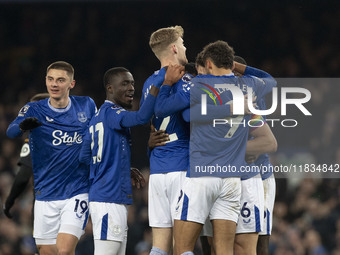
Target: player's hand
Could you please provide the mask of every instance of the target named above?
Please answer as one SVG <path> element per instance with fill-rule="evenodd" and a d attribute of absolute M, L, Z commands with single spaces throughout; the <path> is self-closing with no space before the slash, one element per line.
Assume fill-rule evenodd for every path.
<path fill-rule="evenodd" d="M 174 65 L 170 64 L 167 69 L 166 73 L 165 74 L 165 78 L 163 83 L 164 85 L 168 85 L 172 86 L 174 84 L 184 75 L 185 71 L 185 70 L 184 66 L 180 65 Z"/>
<path fill-rule="evenodd" d="M 253 163 L 257 160 L 258 156 L 259 155 L 254 155 L 246 154 L 245 159 L 245 161 L 249 164 Z"/>
<path fill-rule="evenodd" d="M 151 124 L 150 136 L 148 141 L 148 145 L 150 149 L 152 149 L 159 146 L 163 146 L 166 145 L 166 142 L 169 141 L 169 136 L 166 132 L 165 130 L 160 130 L 156 131 L 155 127 L 152 125 Z"/>
<path fill-rule="evenodd" d="M 144 177 L 140 171 L 136 168 L 131 167 L 131 184 L 139 189 L 140 189 L 140 188 L 145 186 L 145 181 Z"/>
<path fill-rule="evenodd" d="M 10 210 L 14 204 L 14 201 L 13 201 L 9 199 L 7 199 L 4 205 L 4 213 L 7 217 L 11 219 L 12 217 L 11 212 L 10 214 Z"/>
<path fill-rule="evenodd" d="M 31 130 L 38 127 L 42 125 L 42 123 L 40 123 L 36 117 L 28 117 L 19 124 L 20 129 L 23 131 Z"/>

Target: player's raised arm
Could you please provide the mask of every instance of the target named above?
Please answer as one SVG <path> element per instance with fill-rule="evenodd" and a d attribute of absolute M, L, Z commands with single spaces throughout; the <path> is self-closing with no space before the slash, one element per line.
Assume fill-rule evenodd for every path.
<path fill-rule="evenodd" d="M 170 94 L 172 88 L 171 86 L 177 82 L 184 74 L 184 67 L 179 65 L 169 65 L 164 81 L 159 93 L 155 106 L 155 115 L 158 117 L 165 117 L 175 113 L 189 107 L 190 103 L 190 91 L 185 90 L 184 88 L 171 95 Z"/>
<path fill-rule="evenodd" d="M 130 127 L 141 124 L 146 124 L 152 117 L 157 95 L 158 95 L 160 83 L 162 81 L 160 80 L 154 83 L 149 92 L 149 94 L 138 112 L 128 112 L 124 113 L 124 117 L 122 118 L 121 125 L 125 127 Z M 171 86 L 179 80 L 183 76 L 184 72 L 184 67 L 179 65 L 169 65 L 166 71 L 163 83 L 163 87 L 166 84 Z"/>
<path fill-rule="evenodd" d="M 233 71 L 235 71 L 243 75 L 244 75 L 243 79 L 252 79 L 249 77 L 253 76 L 259 78 L 255 80 L 255 88 L 254 88 L 258 99 L 262 98 L 262 97 L 268 93 L 277 85 L 277 81 L 268 73 L 262 70 L 252 67 L 241 64 L 237 62 L 234 62 L 234 67 Z"/>

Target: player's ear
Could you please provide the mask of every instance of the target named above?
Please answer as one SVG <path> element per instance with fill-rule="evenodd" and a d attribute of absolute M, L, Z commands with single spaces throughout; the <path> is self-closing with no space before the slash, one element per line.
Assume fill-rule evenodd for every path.
<path fill-rule="evenodd" d="M 171 47 L 172 52 L 175 54 L 177 54 L 177 48 L 175 44 L 172 44 Z"/>
<path fill-rule="evenodd" d="M 73 80 L 70 85 L 70 89 L 73 89 L 75 86 L 76 81 L 74 80 Z"/>
<path fill-rule="evenodd" d="M 113 88 L 111 84 L 107 84 L 109 85 L 106 85 L 106 89 L 108 93 L 109 92 L 111 95 L 113 92 Z"/>
<path fill-rule="evenodd" d="M 208 69 L 212 69 L 212 61 L 209 59 L 207 59 L 205 63 L 205 68 Z"/>

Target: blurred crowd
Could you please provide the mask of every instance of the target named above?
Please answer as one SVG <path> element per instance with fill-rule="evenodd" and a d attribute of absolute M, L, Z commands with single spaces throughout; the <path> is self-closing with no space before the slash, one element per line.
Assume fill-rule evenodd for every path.
<path fill-rule="evenodd" d="M 183 27 L 188 59 L 193 62 L 196 55 L 205 44 L 219 39 L 228 41 L 238 55 L 243 56 L 250 65 L 263 69 L 276 77 L 305 78 L 329 77 L 334 79 L 314 79 L 303 86 L 311 92 L 311 100 L 305 105 L 313 116 L 305 116 L 295 108 L 284 118 L 295 118 L 299 124 L 294 128 L 284 128 L 279 125 L 272 128 L 279 145 L 279 151 L 270 157 L 274 165 L 315 163 L 332 165 L 340 163 L 340 143 L 335 133 L 340 129 L 340 89 L 338 77 L 340 66 L 340 39 L 339 4 L 334 1 L 312 6 L 305 3 L 290 3 L 286 1 L 270 5 L 247 2 L 228 4 L 221 1 L 188 1 L 184 2 L 150 1 L 106 2 L 96 3 L 90 1 L 85 3 L 39 4 L 0 4 L 0 183 L 0 205 L 4 203 L 18 169 L 17 164 L 23 139 L 10 140 L 6 136 L 6 130 L 9 124 L 16 116 L 20 108 L 36 93 L 45 92 L 45 69 L 51 63 L 58 60 L 69 61 L 75 68 L 76 87 L 71 94 L 91 96 L 99 107 L 105 99 L 102 77 L 106 70 L 114 66 L 124 66 L 132 72 L 136 81 L 135 109 L 138 108 L 143 82 L 159 65 L 148 45 L 150 33 L 158 28 L 177 24 Z M 336 173 L 328 178 L 293 178 L 277 178 L 277 194 L 274 212 L 273 231 L 270 244 L 271 254 L 326 255 L 340 255 L 340 182 Z M 35 246 L 32 237 L 32 224 L 31 215 L 33 195 L 31 185 L 12 208 L 13 220 L 0 213 L 0 255 L 23 255 L 34 254 Z M 141 190 L 134 190 L 134 204 L 130 206 L 128 219 L 129 227 L 127 254 L 135 255 L 148 254 L 151 247 L 152 234 L 148 226 L 147 201 L 147 187 Z M 132 164 L 143 171 L 144 177 L 148 179 L 147 139 L 149 130 L 146 126 L 132 128 Z M 86 233 L 79 242 L 76 254 L 82 255 L 93 254 L 93 248 L 91 224 L 87 224 Z M 279 110 L 269 117 L 281 118 Z M 164 8 L 174 15 L 164 15 Z M 201 253 L 198 246 L 197 254 Z"/>

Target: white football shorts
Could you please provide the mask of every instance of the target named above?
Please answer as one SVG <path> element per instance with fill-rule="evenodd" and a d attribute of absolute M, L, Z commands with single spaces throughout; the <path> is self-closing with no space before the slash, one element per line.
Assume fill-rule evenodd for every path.
<path fill-rule="evenodd" d="M 157 174 L 151 174 L 149 179 L 148 202 L 148 209 L 149 223 L 150 227 L 154 227 L 165 228 L 173 227 L 174 219 L 175 208 L 179 197 L 180 191 L 186 175 L 186 171 L 181 171 L 177 172 L 173 172 Z"/>
<path fill-rule="evenodd" d="M 249 233 L 260 232 L 263 226 L 264 210 L 264 193 L 262 181 L 260 174 L 259 174 L 251 178 L 241 181 L 242 190 L 241 195 L 241 206 L 239 218 L 237 223 L 236 234 L 245 233 Z"/>
<path fill-rule="evenodd" d="M 204 224 L 209 215 L 210 220 L 221 219 L 237 222 L 238 217 L 240 210 L 241 184 L 240 178 L 224 178 L 210 177 L 188 178 L 185 179 L 178 203 L 176 209 L 175 219 L 178 220 L 191 221 Z"/>
<path fill-rule="evenodd" d="M 89 213 L 88 206 L 88 193 L 84 194 L 80 194 L 66 200 L 48 201 L 35 201 L 34 212 L 34 229 L 33 236 L 35 239 L 37 245 L 49 245 L 56 244 L 56 240 L 58 233 L 65 233 L 74 235 L 79 239 L 83 233 L 88 220 Z"/>
<path fill-rule="evenodd" d="M 122 204 L 111 203 L 97 202 L 90 202 L 90 213 L 93 226 L 93 232 L 94 240 L 109 240 L 121 242 L 125 241 L 127 238 L 127 233 L 128 229 L 127 222 L 128 209 L 128 205 Z"/>

